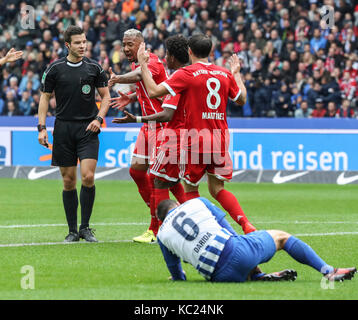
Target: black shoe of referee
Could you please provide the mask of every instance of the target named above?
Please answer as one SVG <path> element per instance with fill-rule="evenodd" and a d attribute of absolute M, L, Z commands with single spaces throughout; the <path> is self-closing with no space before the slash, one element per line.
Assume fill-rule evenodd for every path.
<path fill-rule="evenodd" d="M 95 229 L 93 229 L 86 227 L 88 228 L 81 229 L 79 232 L 79 237 L 82 239 L 86 240 L 88 242 L 97 242 L 99 241 L 95 238 L 94 233 Z"/>
<path fill-rule="evenodd" d="M 64 241 L 65 242 L 75 242 L 79 241 L 80 237 L 79 239 L 79 234 L 76 232 L 70 232 L 66 237 Z"/>

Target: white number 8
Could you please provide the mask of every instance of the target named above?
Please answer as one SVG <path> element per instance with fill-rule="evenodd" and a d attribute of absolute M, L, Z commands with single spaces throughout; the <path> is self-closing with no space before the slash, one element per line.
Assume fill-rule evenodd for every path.
<path fill-rule="evenodd" d="M 221 102 L 221 98 L 218 92 L 221 86 L 220 82 L 218 79 L 214 78 L 209 78 L 206 83 L 207 87 L 209 91 L 207 98 L 207 104 L 210 109 L 216 109 L 220 106 Z M 212 104 L 211 101 L 212 97 L 215 97 L 215 104 Z M 215 88 L 214 89 L 211 87 L 211 83 L 213 83 L 215 84 Z"/>

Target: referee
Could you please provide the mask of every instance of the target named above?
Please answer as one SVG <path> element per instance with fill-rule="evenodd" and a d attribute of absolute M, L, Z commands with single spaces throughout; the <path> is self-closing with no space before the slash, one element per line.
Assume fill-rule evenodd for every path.
<path fill-rule="evenodd" d="M 82 28 L 75 26 L 69 26 L 64 34 L 64 39 L 68 52 L 68 56 L 52 62 L 43 75 L 41 85 L 41 95 L 38 113 L 38 140 L 41 145 L 48 147 L 48 134 L 46 128 L 46 116 L 51 95 L 55 92 L 56 104 L 56 117 L 53 134 L 52 166 L 60 166 L 64 187 L 62 195 L 64 208 L 69 229 L 69 234 L 65 237 L 66 242 L 79 241 L 80 237 L 90 242 L 97 242 L 92 229 L 88 228 L 95 197 L 94 175 L 98 158 L 100 127 L 108 110 L 110 96 L 107 84 L 107 77 L 101 66 L 96 62 L 85 57 L 87 42 L 86 36 Z M 78 159 L 80 163 L 81 181 L 82 183 L 79 200 L 77 195 L 76 184 Z M 81 206 L 81 224 L 78 233 L 77 226 L 77 215 L 78 201 Z M 95 87 L 102 99 L 99 111 L 95 99 Z"/>

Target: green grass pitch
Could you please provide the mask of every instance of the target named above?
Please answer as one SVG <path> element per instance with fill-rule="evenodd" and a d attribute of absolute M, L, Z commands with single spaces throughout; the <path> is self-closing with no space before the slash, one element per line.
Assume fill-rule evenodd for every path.
<path fill-rule="evenodd" d="M 186 300 L 297 299 L 332 299 L 345 300 L 358 299 L 358 277 L 352 280 L 334 284 L 334 288 L 330 288 L 326 283 L 321 283 L 322 278 L 318 272 L 295 261 L 284 252 L 280 252 L 269 262 L 260 266 L 264 271 L 269 272 L 292 268 L 297 269 L 298 277 L 295 282 L 266 283 L 218 284 L 206 282 L 191 265 L 183 264 L 189 281 L 175 283 L 168 280 L 169 275 L 158 245 L 135 244 L 130 240 L 145 231 L 149 224 L 149 211 L 138 194 L 135 184 L 130 181 L 96 181 L 96 200 L 91 221 L 100 243 L 61 244 L 67 232 L 61 198 L 62 182 L 55 180 L 39 180 L 35 181 L 0 179 L 0 299 L 113 299 L 126 300 L 165 299 Z M 236 195 L 251 222 L 260 229 L 281 229 L 298 236 L 309 244 L 327 263 L 341 267 L 357 266 L 358 248 L 358 186 L 315 185 L 291 184 L 284 185 L 229 183 L 226 187 Z M 21 268 L 26 265 L 32 266 L 34 271 L 34 289 L 23 289 Z M 209 198 L 206 183 L 200 186 L 201 195 Z M 238 232 L 242 233 L 239 227 L 227 216 L 230 222 Z"/>

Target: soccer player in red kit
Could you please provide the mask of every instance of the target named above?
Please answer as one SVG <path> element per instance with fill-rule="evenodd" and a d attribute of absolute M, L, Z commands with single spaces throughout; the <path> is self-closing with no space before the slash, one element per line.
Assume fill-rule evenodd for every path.
<path fill-rule="evenodd" d="M 181 98 L 179 94 L 174 97 L 170 95 L 165 96 L 162 106 L 163 111 L 152 115 L 140 117 L 141 122 L 147 123 L 152 121 L 161 122 L 168 122 L 165 128 L 158 137 L 159 144 L 158 145 L 156 159 L 150 167 L 150 174 L 155 176 L 154 183 L 154 187 L 155 209 L 162 200 L 169 199 L 169 188 L 173 187 L 180 182 L 179 166 L 180 156 L 180 130 L 185 128 L 185 109 L 178 107 Z M 188 41 L 183 35 L 175 35 L 166 39 L 165 43 L 166 49 L 166 61 L 169 69 L 176 70 L 184 66 L 189 62 L 188 49 Z M 117 118 L 113 119 L 112 123 L 120 123 L 137 122 L 139 118 L 125 111 L 126 116 L 122 118 Z M 118 106 L 118 103 L 113 106 Z"/>
<path fill-rule="evenodd" d="M 241 79 L 240 72 L 240 64 L 237 55 L 231 57 L 231 67 L 233 74 L 224 68 L 216 66 L 208 62 L 208 57 L 211 51 L 212 45 L 210 38 L 204 35 L 195 35 L 189 38 L 189 55 L 192 65 L 177 70 L 169 79 L 158 85 L 153 83 L 147 66 L 148 54 L 145 50 L 144 42 L 140 47 L 138 53 L 138 59 L 142 68 L 142 78 L 151 97 L 159 97 L 170 93 L 174 98 L 177 94 L 181 95 L 179 106 L 184 108 L 186 113 L 186 121 L 185 125 L 187 132 L 180 146 L 186 152 L 184 173 L 182 177 L 185 183 L 186 200 L 199 197 L 198 186 L 206 172 L 208 176 L 208 187 L 210 193 L 242 228 L 245 234 L 256 230 L 248 220 L 235 196 L 224 188 L 224 181 L 231 181 L 233 171 L 231 158 L 228 152 L 229 140 L 228 127 L 226 117 L 226 109 L 228 97 L 241 106 L 246 103 L 246 89 Z"/>
<path fill-rule="evenodd" d="M 138 237 L 132 239 L 137 242 L 152 242 L 156 240 L 155 236 L 159 227 L 158 220 L 155 215 L 154 198 L 154 176 L 152 179 L 147 173 L 150 164 L 155 157 L 157 135 L 166 125 L 159 122 L 153 126 L 144 123 L 140 131 L 136 143 L 129 172 L 138 187 L 139 192 L 146 204 L 150 207 L 151 215 L 151 223 L 148 230 Z M 122 75 L 115 75 L 110 69 L 111 77 L 109 81 L 109 86 L 113 86 L 116 83 L 136 83 L 136 92 L 129 96 L 110 99 L 114 105 L 119 100 L 123 102 L 120 109 L 124 108 L 126 104 L 137 99 L 141 106 L 142 115 L 152 115 L 162 111 L 162 102 L 160 99 L 150 98 L 142 80 L 140 66 L 137 61 L 137 52 L 141 43 L 144 43 L 144 39 L 140 31 L 135 29 L 131 29 L 124 32 L 123 43 L 123 49 L 128 61 L 132 63 L 132 72 Z M 148 70 L 156 83 L 160 83 L 168 78 L 163 64 L 155 54 L 149 54 Z M 170 189 L 170 190 L 181 203 L 185 198 L 183 187 L 179 184 Z"/>

